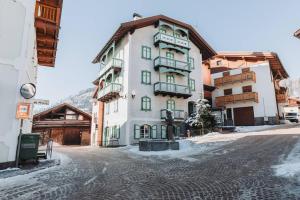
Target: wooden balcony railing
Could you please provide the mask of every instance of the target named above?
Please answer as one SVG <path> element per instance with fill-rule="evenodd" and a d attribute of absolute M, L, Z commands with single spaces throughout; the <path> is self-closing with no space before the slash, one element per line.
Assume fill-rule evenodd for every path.
<path fill-rule="evenodd" d="M 46 4 L 39 1 L 36 2 L 36 7 L 35 14 L 36 18 L 37 18 L 50 22 L 57 24 L 59 24 L 60 20 L 60 7 L 56 7 L 49 5 Z"/>
<path fill-rule="evenodd" d="M 227 104 L 231 104 L 243 102 L 248 101 L 252 101 L 258 103 L 258 96 L 257 92 L 251 92 L 247 93 L 237 94 L 232 95 L 228 95 L 224 96 L 216 97 L 216 106 L 218 107 L 222 107 L 226 105 Z"/>
<path fill-rule="evenodd" d="M 286 94 L 276 94 L 277 103 L 287 103 L 288 102 L 288 98 Z"/>
<path fill-rule="evenodd" d="M 218 87 L 219 86 L 227 85 L 229 84 L 240 83 L 246 81 L 251 81 L 256 82 L 256 76 L 255 72 L 251 71 L 250 72 L 246 72 L 239 74 L 226 76 L 214 79 L 214 85 Z"/>

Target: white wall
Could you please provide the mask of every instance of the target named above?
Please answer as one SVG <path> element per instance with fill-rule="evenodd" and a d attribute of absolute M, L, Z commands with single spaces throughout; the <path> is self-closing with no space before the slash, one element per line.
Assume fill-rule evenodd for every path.
<path fill-rule="evenodd" d="M 256 82 L 251 81 L 247 81 L 242 83 L 236 83 L 232 85 L 227 85 L 219 87 L 213 91 L 212 95 L 213 99 L 213 106 L 215 106 L 215 98 L 219 96 L 224 96 L 224 89 L 232 88 L 233 94 L 242 94 L 242 86 L 252 85 L 252 91 L 258 93 L 258 99 L 259 103 L 251 102 L 247 102 L 231 104 L 226 105 L 226 108 L 230 108 L 243 107 L 253 106 L 254 110 L 254 117 L 262 117 L 266 116 L 271 117 L 275 117 L 277 114 L 277 109 L 275 91 L 270 68 L 269 63 L 264 63 L 262 64 L 250 66 L 250 70 L 256 72 Z M 214 85 L 214 79 L 224 76 L 222 72 L 219 73 L 212 74 L 212 81 Z M 241 69 L 230 70 L 230 75 L 239 74 L 241 73 Z"/>
<path fill-rule="evenodd" d="M 19 91 L 22 84 L 27 83 L 32 83 L 36 84 L 37 62 L 35 44 L 36 39 L 35 37 L 34 18 L 35 0 L 18 0 L 14 1 L 8 0 L 0 0 L 0 71 L 0 152 L 0 163 L 14 161 L 15 157 L 17 142 L 17 137 L 19 133 L 19 120 L 15 119 L 17 102 L 31 102 L 25 100 L 20 96 Z M 23 133 L 27 133 L 31 131 L 31 123 L 32 119 L 24 121 Z"/>

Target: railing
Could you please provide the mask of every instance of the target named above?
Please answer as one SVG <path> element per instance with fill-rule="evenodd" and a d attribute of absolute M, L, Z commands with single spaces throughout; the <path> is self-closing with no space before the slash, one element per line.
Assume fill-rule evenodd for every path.
<path fill-rule="evenodd" d="M 215 86 L 219 86 L 231 84 L 247 81 L 256 81 L 256 76 L 255 72 L 251 71 L 253 72 L 246 72 L 239 74 L 226 76 L 214 79 L 214 84 Z"/>
<path fill-rule="evenodd" d="M 172 117 L 173 115 L 174 119 L 178 119 L 183 120 L 185 118 L 185 114 L 184 110 L 174 110 L 170 111 L 172 112 Z M 162 109 L 161 112 L 161 119 L 166 119 L 167 115 L 167 109 Z"/>
<path fill-rule="evenodd" d="M 216 105 L 217 107 L 221 107 L 227 104 L 232 104 L 241 102 L 246 101 L 251 101 L 258 102 L 258 94 L 255 92 L 251 92 L 247 93 L 237 94 L 224 96 L 216 97 Z"/>
<path fill-rule="evenodd" d="M 276 94 L 277 103 L 285 103 L 289 100 L 288 99 L 286 94 Z"/>
<path fill-rule="evenodd" d="M 155 67 L 162 66 L 170 67 L 181 70 L 190 71 L 190 64 L 187 62 L 180 61 L 178 60 L 171 59 L 164 57 L 159 57 L 161 56 L 154 58 L 154 65 Z"/>
<path fill-rule="evenodd" d="M 158 82 L 154 84 L 154 90 L 155 92 L 159 92 L 159 91 L 172 93 L 181 94 L 190 94 L 190 90 L 188 86 L 175 84 L 172 83 Z"/>
<path fill-rule="evenodd" d="M 99 99 L 107 95 L 107 94 L 114 93 L 119 93 L 121 90 L 122 89 L 122 85 L 117 83 L 111 83 L 109 84 L 103 88 L 98 92 L 98 99 Z"/>
<path fill-rule="evenodd" d="M 164 33 L 159 32 L 154 35 L 154 43 L 156 43 L 160 41 L 166 42 L 167 43 L 176 45 L 182 47 L 186 48 L 190 48 L 189 45 L 189 41 L 187 39 L 174 37 L 173 35 L 164 34 Z"/>
<path fill-rule="evenodd" d="M 116 58 L 112 58 L 109 62 L 105 64 L 101 64 L 100 69 L 99 75 L 100 77 L 104 74 L 109 70 L 114 67 L 119 68 L 123 68 L 123 63 L 125 62 L 121 59 Z"/>
<path fill-rule="evenodd" d="M 35 15 L 36 17 L 41 19 L 47 21 L 54 23 L 59 23 L 60 14 L 59 13 L 60 8 L 52 7 L 54 6 L 47 5 L 44 3 L 37 1 L 36 4 L 36 8 Z"/>

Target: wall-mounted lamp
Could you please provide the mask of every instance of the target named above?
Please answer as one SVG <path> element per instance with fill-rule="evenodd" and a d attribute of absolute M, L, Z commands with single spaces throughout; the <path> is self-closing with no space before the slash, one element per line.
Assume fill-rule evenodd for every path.
<path fill-rule="evenodd" d="M 135 91 L 133 90 L 131 93 L 132 98 L 134 99 L 136 95 Z"/>

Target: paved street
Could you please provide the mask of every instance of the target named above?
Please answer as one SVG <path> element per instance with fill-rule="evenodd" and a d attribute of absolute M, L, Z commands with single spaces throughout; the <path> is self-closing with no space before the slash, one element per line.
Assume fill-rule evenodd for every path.
<path fill-rule="evenodd" d="M 161 157 L 144 157 L 121 150 L 115 149 L 106 149 L 82 147 L 57 147 L 56 150 L 68 156 L 71 160 L 66 164 L 48 169 L 24 178 L 16 177 L 20 182 L 8 181 L 4 184 L 0 184 L 0 199 L 128 199 L 273 199 L 300 199 L 300 193 L 297 183 L 291 180 L 275 176 L 271 166 L 278 164 L 289 153 L 300 137 L 296 134 L 289 135 L 268 135 L 248 136 L 235 141 L 220 148 L 200 155 L 191 156 L 189 161 L 181 159 L 165 159 Z"/>

